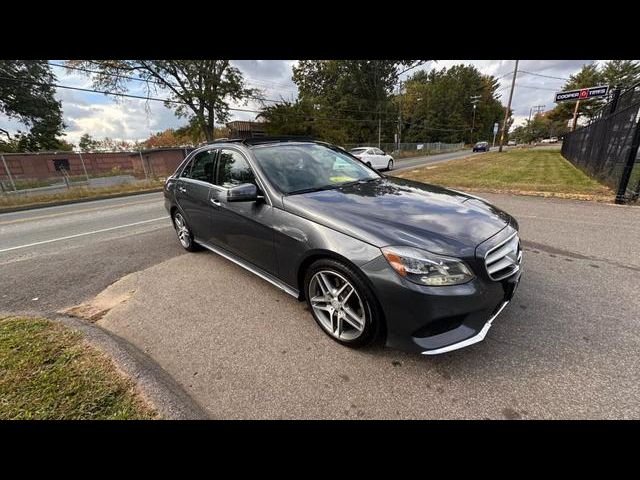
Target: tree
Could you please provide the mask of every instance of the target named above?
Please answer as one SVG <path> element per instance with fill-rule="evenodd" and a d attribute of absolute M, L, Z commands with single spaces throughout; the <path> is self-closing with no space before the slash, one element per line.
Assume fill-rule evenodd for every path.
<path fill-rule="evenodd" d="M 617 87 L 624 89 L 632 86 L 640 81 L 640 62 L 629 60 L 612 60 L 603 64 L 600 69 L 596 63 L 584 65 L 578 73 L 571 75 L 563 87 L 563 91 L 573 90 L 601 85 L 609 85 L 611 90 Z M 602 98 L 581 101 L 578 110 L 578 115 L 583 115 L 591 119 L 609 99 Z M 557 104 L 550 114 L 550 119 L 567 121 L 573 117 L 576 102 L 563 102 Z"/>
<path fill-rule="evenodd" d="M 94 139 L 89 133 L 84 133 L 80 138 L 78 145 L 79 149 L 83 152 L 91 152 L 95 151 L 99 144 L 99 141 Z"/>
<path fill-rule="evenodd" d="M 601 74 L 605 84 L 607 84 L 612 88 L 618 87 L 624 90 L 640 82 L 640 64 L 638 61 L 628 60 L 612 60 L 604 64 Z"/>
<path fill-rule="evenodd" d="M 510 139 L 514 139 L 519 143 L 528 143 L 540 141 L 545 138 L 556 137 L 560 137 L 569 131 L 567 123 L 561 120 L 555 120 L 548 115 L 536 114 L 532 120 L 529 120 L 523 125 L 516 127 L 510 135 Z"/>
<path fill-rule="evenodd" d="M 418 71 L 407 80 L 405 92 L 401 99 L 404 136 L 405 140 L 411 142 L 472 142 L 491 139 L 494 123 L 503 121 L 504 109 L 496 94 L 499 84 L 494 77 L 481 74 L 475 67 L 468 65 L 455 65 L 449 69 L 433 70 L 428 72 Z M 471 97 L 477 97 L 475 120 Z"/>
<path fill-rule="evenodd" d="M 570 75 L 569 80 L 562 89 L 563 91 L 576 90 L 581 88 L 590 87 L 601 85 L 604 81 L 602 74 L 598 68 L 597 64 L 593 63 L 584 65 L 580 71 L 574 75 Z M 561 102 L 553 109 L 552 118 L 567 121 L 572 118 L 574 113 L 576 102 Z M 594 99 L 580 102 L 578 109 L 578 115 L 586 115 L 589 119 L 598 111 L 604 102 L 602 99 Z"/>
<path fill-rule="evenodd" d="M 276 124 L 289 131 L 294 130 L 311 131 L 321 138 L 338 143 L 354 142 L 358 143 L 377 141 L 380 125 L 382 141 L 392 141 L 395 130 L 398 111 L 394 99 L 393 91 L 400 73 L 405 69 L 422 64 L 423 60 L 302 60 L 293 70 L 293 80 L 299 88 L 299 99 L 295 102 L 284 102 L 279 106 L 265 107 L 265 117 L 272 121 L 275 114 L 288 120 Z M 297 119 L 302 122 L 302 126 L 292 125 Z"/>
<path fill-rule="evenodd" d="M 131 75 L 135 75 L 144 81 L 149 94 L 159 90 L 167 93 L 168 97 L 165 106 L 172 108 L 177 116 L 188 118 L 190 123 L 199 126 L 208 142 L 213 140 L 215 122 L 226 122 L 229 117 L 229 101 L 242 101 L 246 102 L 247 98 L 259 94 L 258 90 L 246 87 L 242 73 L 239 69 L 231 65 L 230 60 L 71 60 L 68 65 L 97 71 L 99 73 L 88 73 L 93 79 L 93 84 L 96 89 L 108 90 L 115 93 L 122 93 L 128 90 Z"/>
<path fill-rule="evenodd" d="M 260 116 L 266 120 L 265 127 L 267 135 L 299 135 L 315 137 L 338 143 L 344 142 L 344 136 L 328 134 L 326 127 L 323 129 L 321 124 L 315 121 L 323 122 L 321 118 L 316 119 L 317 113 L 312 104 L 307 101 L 298 100 L 294 102 L 284 101 L 280 104 L 276 104 L 265 107 Z"/>
<path fill-rule="evenodd" d="M 55 99 L 55 89 L 52 85 L 56 81 L 55 77 L 46 61 L 38 60 L 0 60 L 0 113 L 17 120 L 30 129 L 26 132 L 19 131 L 13 137 L 10 132 L 4 129 L 0 129 L 0 149 L 7 151 L 24 151 L 57 150 L 65 147 L 65 143 L 57 137 L 63 135 L 64 124 L 62 118 L 61 102 Z"/>

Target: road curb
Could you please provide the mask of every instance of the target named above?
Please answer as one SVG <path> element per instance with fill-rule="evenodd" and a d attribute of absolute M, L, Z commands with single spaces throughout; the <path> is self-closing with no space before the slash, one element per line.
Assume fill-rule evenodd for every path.
<path fill-rule="evenodd" d="M 200 405 L 195 402 L 175 380 L 150 357 L 126 340 L 95 325 L 74 317 L 65 315 L 57 315 L 48 317 L 82 333 L 90 344 L 109 356 L 123 372 L 133 379 L 138 387 L 157 409 L 161 416 L 166 419 L 179 420 L 186 420 L 209 419 L 208 414 Z"/>
<path fill-rule="evenodd" d="M 0 208 L 0 214 L 17 212 L 36 209 L 66 205 L 78 203 L 84 203 L 94 201 L 140 195 L 159 192 L 163 191 L 163 187 L 160 187 L 148 190 L 122 193 L 107 195 L 102 195 L 70 200 L 63 200 L 54 202 L 40 203 L 14 207 Z"/>

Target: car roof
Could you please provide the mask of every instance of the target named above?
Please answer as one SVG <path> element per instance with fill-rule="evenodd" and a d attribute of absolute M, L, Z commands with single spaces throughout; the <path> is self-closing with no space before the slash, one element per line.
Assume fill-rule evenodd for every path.
<path fill-rule="evenodd" d="M 270 144 L 295 143 L 316 143 L 330 145 L 329 143 L 316 141 L 310 137 L 302 136 L 265 136 L 263 137 L 254 137 L 246 139 L 221 139 L 210 142 L 206 145 L 215 145 L 217 146 L 225 144 L 241 144 L 249 148 Z"/>

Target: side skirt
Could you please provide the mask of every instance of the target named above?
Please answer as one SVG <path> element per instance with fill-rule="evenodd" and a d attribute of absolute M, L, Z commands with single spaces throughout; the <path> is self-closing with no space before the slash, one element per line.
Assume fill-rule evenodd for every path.
<path fill-rule="evenodd" d="M 253 273 L 263 279 L 292 296 L 299 299 L 299 291 L 290 287 L 290 286 L 271 274 L 255 266 L 249 262 L 223 249 L 196 238 L 196 243 L 238 265 Z"/>

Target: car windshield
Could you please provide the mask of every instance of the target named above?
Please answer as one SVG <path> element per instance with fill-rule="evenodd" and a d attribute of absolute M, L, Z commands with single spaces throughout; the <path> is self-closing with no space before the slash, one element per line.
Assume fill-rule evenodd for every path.
<path fill-rule="evenodd" d="M 484 146 L 488 144 L 485 142 L 480 142 L 475 145 L 477 146 Z"/>
<path fill-rule="evenodd" d="M 361 153 L 368 149 L 366 148 L 355 148 L 350 150 L 350 153 L 354 154 L 357 153 Z"/>
<path fill-rule="evenodd" d="M 317 144 L 282 144 L 280 145 L 260 147 L 254 149 L 255 158 L 266 176 L 275 187 L 284 194 L 292 194 L 334 188 L 346 184 L 374 180 L 382 177 L 377 173 L 346 154 Z"/>

